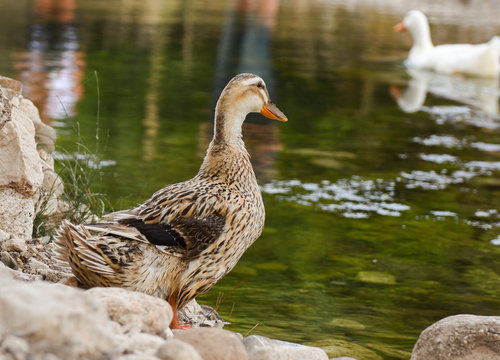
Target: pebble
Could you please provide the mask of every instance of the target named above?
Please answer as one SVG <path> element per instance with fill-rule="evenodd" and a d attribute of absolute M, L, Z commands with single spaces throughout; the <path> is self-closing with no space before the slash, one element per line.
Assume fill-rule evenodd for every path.
<path fill-rule="evenodd" d="M 19 269 L 19 266 L 15 260 L 10 253 L 6 251 L 2 251 L 0 254 L 0 261 L 4 264 L 10 268 L 15 270 Z"/>
<path fill-rule="evenodd" d="M 2 245 L 2 249 L 6 251 L 14 251 L 23 253 L 28 249 L 26 242 L 20 238 L 12 236 L 6 240 L 3 241 L 1 245 Z"/>

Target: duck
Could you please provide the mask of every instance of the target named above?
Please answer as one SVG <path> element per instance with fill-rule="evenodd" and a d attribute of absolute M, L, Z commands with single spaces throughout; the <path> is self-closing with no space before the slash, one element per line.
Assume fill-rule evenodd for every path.
<path fill-rule="evenodd" d="M 215 108 L 214 133 L 198 173 L 192 178 L 186 181 L 169 185 L 157 191 L 145 202 L 133 208 L 108 214 L 101 223 L 74 224 L 67 220 L 63 221 L 57 231 L 55 238 L 58 259 L 68 264 L 81 287 L 118 287 L 141 292 L 164 299 L 172 306 L 174 315 L 170 328 L 175 329 L 189 328 L 188 324 L 180 324 L 177 311 L 198 295 L 207 291 L 233 268 L 243 254 L 257 239 L 263 230 L 265 219 L 265 210 L 259 186 L 242 137 L 242 125 L 248 113 L 257 112 L 268 118 L 286 122 L 288 118 L 271 101 L 264 80 L 258 76 L 247 72 L 233 77 L 221 92 Z"/>
<path fill-rule="evenodd" d="M 393 27 L 393 30 L 397 32 L 408 30 L 413 38 L 413 45 L 409 52 L 408 58 L 406 62 L 407 66 L 413 68 L 430 70 L 439 73 L 449 75 L 456 74 L 460 74 L 483 77 L 497 77 L 500 69 L 500 36 L 494 36 L 489 42 L 481 44 L 450 44 L 434 46 L 432 42 L 428 20 L 424 14 L 418 10 L 411 10 L 406 15 L 402 21 Z"/>

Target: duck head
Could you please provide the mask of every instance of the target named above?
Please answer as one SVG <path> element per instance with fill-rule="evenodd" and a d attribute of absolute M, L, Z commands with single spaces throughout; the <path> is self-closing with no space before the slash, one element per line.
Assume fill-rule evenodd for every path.
<path fill-rule="evenodd" d="M 263 79 L 256 75 L 247 73 L 237 75 L 231 79 L 222 92 L 216 106 L 215 123 L 215 131 L 214 138 L 221 141 L 223 140 L 227 142 L 241 138 L 241 127 L 247 115 L 252 112 L 256 112 L 260 113 L 268 118 L 283 121 L 288 121 L 287 117 L 271 102 L 270 97 Z"/>
<path fill-rule="evenodd" d="M 419 47 L 426 49 L 432 47 L 432 43 L 430 34 L 430 30 L 428 21 L 425 15 L 421 11 L 417 10 L 410 10 L 404 18 L 403 21 L 395 25 L 393 28 L 394 31 L 399 32 L 407 30 L 411 33 L 414 42 L 414 46 Z"/>

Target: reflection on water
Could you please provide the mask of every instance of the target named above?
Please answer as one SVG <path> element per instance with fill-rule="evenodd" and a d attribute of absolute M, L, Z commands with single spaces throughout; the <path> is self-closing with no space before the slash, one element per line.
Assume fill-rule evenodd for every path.
<path fill-rule="evenodd" d="M 63 119 L 68 116 L 74 116 L 76 103 L 82 96 L 83 89 L 81 84 L 83 72 L 85 65 L 84 55 L 80 50 L 76 26 L 75 11 L 76 5 L 74 0 L 57 1 L 43 0 L 36 0 L 33 5 L 35 21 L 29 25 L 27 50 L 14 53 L 16 60 L 15 67 L 18 72 L 17 78 L 23 83 L 25 96 L 33 101 L 39 110 L 42 120 L 47 122 L 53 119 Z"/>
<path fill-rule="evenodd" d="M 415 69 L 407 69 L 408 73 L 411 77 L 406 87 L 403 92 L 396 86 L 391 87 L 391 93 L 396 100 L 399 106 L 404 112 L 411 113 L 421 110 L 425 110 L 424 107 L 427 93 L 449 100 L 468 105 L 483 112 L 488 117 L 495 119 L 499 118 L 498 106 L 500 94 L 500 90 L 498 86 L 498 79 L 490 79 L 456 76 L 448 76 L 427 71 Z"/>
<path fill-rule="evenodd" d="M 277 97 L 273 71 L 271 51 L 271 41 L 279 6 L 279 0 L 261 0 L 255 1 L 233 0 L 226 11 L 222 28 L 222 32 L 217 52 L 214 87 L 214 103 L 230 78 L 235 74 L 248 72 L 257 74 L 264 79 L 272 100 Z M 258 116 L 251 114 L 246 121 L 243 134 L 250 153 L 255 171 L 260 181 L 268 181 L 277 176 L 274 163 L 277 154 L 282 147 L 279 140 L 279 124 L 262 119 Z M 211 136 L 212 128 L 210 127 L 209 131 Z"/>
<path fill-rule="evenodd" d="M 265 78 L 272 98 L 291 120 L 283 125 L 254 116 L 245 123 L 244 137 L 262 188 L 268 220 L 262 236 L 246 253 L 231 274 L 198 300 L 214 306 L 220 291 L 227 295 L 219 310 L 237 332 L 252 333 L 323 346 L 335 357 L 354 353 L 333 353 L 335 345 L 360 353 L 359 358 L 407 359 L 419 332 L 437 319 L 456 313 L 495 314 L 499 306 L 500 242 L 500 146 L 497 83 L 405 71 L 403 64 L 410 40 L 392 33 L 392 27 L 410 8 L 419 6 L 440 27 L 432 32 L 437 43 L 476 42 L 499 33 L 497 18 L 500 2 L 478 0 L 412 1 L 253 1 L 233 0 L 199 1 L 117 0 L 103 1 L 39 0 L 24 3 L 0 0 L 0 61 L 0 73 L 23 80 L 25 95 L 35 101 L 45 121 L 53 121 L 59 133 L 58 145 L 67 151 L 56 153 L 56 157 L 84 158 L 101 170 L 103 181 L 98 190 L 107 193 L 117 209 L 136 205 L 165 184 L 184 180 L 195 175 L 212 135 L 213 106 L 223 86 L 236 72 L 255 72 Z M 94 147 L 97 126 L 107 146 L 100 158 L 78 153 L 75 142 L 80 138 L 85 145 Z M 73 129 L 77 122 L 80 136 Z"/>

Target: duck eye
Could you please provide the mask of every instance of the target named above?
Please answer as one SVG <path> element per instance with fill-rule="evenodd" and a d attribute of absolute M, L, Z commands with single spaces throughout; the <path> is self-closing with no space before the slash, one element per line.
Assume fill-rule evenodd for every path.
<path fill-rule="evenodd" d="M 263 83 L 259 82 L 257 85 L 258 88 L 263 88 L 264 87 Z"/>

